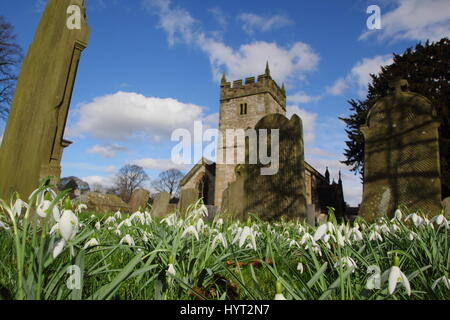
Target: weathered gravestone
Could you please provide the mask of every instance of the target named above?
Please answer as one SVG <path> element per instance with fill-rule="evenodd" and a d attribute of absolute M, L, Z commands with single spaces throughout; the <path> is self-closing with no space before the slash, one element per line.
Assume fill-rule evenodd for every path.
<path fill-rule="evenodd" d="M 289 218 L 306 218 L 306 203 L 303 132 L 302 120 L 295 114 L 290 120 L 279 113 L 266 115 L 255 126 L 258 142 L 254 144 L 247 141 L 246 150 L 246 164 L 238 165 L 235 170 L 236 180 L 230 184 L 224 192 L 222 206 L 222 211 L 233 215 L 241 219 L 246 219 L 248 213 L 254 213 L 266 220 L 278 219 L 283 216 Z M 278 170 L 270 172 L 264 170 L 275 166 L 267 161 L 262 161 L 262 155 L 270 155 L 273 161 L 272 155 L 278 151 L 279 155 L 278 160 Z M 275 143 L 278 129 L 278 143 L 272 147 L 272 139 Z M 257 161 L 250 159 L 258 153 Z M 264 136 L 265 132 L 267 136 L 267 142 Z"/>
<path fill-rule="evenodd" d="M 142 189 L 136 189 L 132 194 L 130 200 L 128 204 L 130 207 L 132 212 L 137 212 L 140 208 L 144 211 L 146 207 L 149 199 L 149 191 Z"/>
<path fill-rule="evenodd" d="M 170 195 L 168 192 L 160 192 L 155 195 L 155 197 L 153 201 L 151 213 L 153 217 L 164 217 L 169 213 L 169 209 Z"/>
<path fill-rule="evenodd" d="M 180 194 L 180 199 L 178 204 L 178 208 L 181 215 L 181 216 L 185 216 L 188 208 L 199 200 L 199 194 L 198 190 L 191 188 L 187 188 L 185 189 L 181 189 Z"/>
<path fill-rule="evenodd" d="M 88 39 L 89 31 L 84 14 L 84 0 L 49 0 L 22 65 L 0 151 L 0 198 L 7 198 L 12 192 L 17 191 L 25 198 L 37 187 L 40 179 L 49 176 L 53 176 L 52 183 L 57 184 L 60 174 L 60 165 L 63 149 L 72 142 L 63 139 L 64 131 L 77 68 L 81 53 L 86 47 Z M 77 19 L 80 23 L 80 29 L 68 29 L 68 19 Z M 70 5 L 75 5 L 71 14 L 67 13 Z"/>
<path fill-rule="evenodd" d="M 450 218 L 450 197 L 446 197 L 448 198 L 443 199 L 442 204 L 444 210 L 444 214 L 447 219 Z"/>
<path fill-rule="evenodd" d="M 441 209 L 441 190 L 438 133 L 439 121 L 436 117 L 436 112 L 427 98 L 419 94 L 408 91 L 408 82 L 404 80 L 396 80 L 389 83 L 389 94 L 375 103 L 367 115 L 366 124 L 361 127 L 365 141 L 365 157 L 363 198 L 359 214 L 369 220 L 379 215 L 385 214 L 392 215 L 399 206 L 404 205 L 412 212 L 419 210 L 430 215 L 437 215 Z"/>
<path fill-rule="evenodd" d="M 79 199 L 81 203 L 86 204 L 87 208 L 87 211 L 92 211 L 102 213 L 115 212 L 120 210 L 122 212 L 126 212 L 130 213 L 131 209 L 130 206 L 117 196 L 112 194 L 105 194 L 92 192 L 88 192 L 80 195 Z"/>

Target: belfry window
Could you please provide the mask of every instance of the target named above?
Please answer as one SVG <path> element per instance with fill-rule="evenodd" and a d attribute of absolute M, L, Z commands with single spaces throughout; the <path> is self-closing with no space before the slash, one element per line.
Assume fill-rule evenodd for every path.
<path fill-rule="evenodd" d="M 246 115 L 247 113 L 247 103 L 243 103 L 245 104 L 240 104 L 240 115 Z"/>

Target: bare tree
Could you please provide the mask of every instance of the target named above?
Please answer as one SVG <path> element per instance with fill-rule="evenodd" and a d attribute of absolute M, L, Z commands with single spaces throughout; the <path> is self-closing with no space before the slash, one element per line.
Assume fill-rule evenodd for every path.
<path fill-rule="evenodd" d="M 159 179 L 152 182 L 152 185 L 156 191 L 161 192 L 168 192 L 172 198 L 173 197 L 178 196 L 179 192 L 179 186 L 180 182 L 184 175 L 180 170 L 176 169 L 170 169 L 160 173 L 158 176 Z"/>
<path fill-rule="evenodd" d="M 13 26 L 5 20 L 3 16 L 0 16 L 0 119 L 6 120 L 9 109 L 12 99 L 17 78 L 18 68 L 23 58 L 21 47 L 15 42 L 16 38 Z"/>
<path fill-rule="evenodd" d="M 137 165 L 132 165 L 128 164 L 121 168 L 116 175 L 114 188 L 119 196 L 126 202 L 130 200 L 132 193 L 137 189 L 141 187 L 145 181 L 150 180 L 143 168 Z"/>

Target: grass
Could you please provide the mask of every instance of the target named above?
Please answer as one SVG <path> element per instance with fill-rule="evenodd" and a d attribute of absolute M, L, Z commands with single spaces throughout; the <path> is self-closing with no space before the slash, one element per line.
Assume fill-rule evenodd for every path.
<path fill-rule="evenodd" d="M 0 297 L 4 299 L 134 299 L 273 299 L 276 293 L 282 293 L 286 299 L 329 299 L 362 300 L 385 299 L 449 299 L 449 291 L 443 280 L 434 286 L 436 280 L 445 276 L 448 282 L 450 259 L 448 221 L 444 218 L 431 221 L 419 215 L 393 219 L 382 218 L 372 225 L 359 218 L 352 224 L 338 224 L 330 211 L 330 224 L 321 238 L 318 230 L 300 221 L 265 222 L 252 215 L 246 222 L 216 218 L 211 222 L 204 222 L 202 202 L 192 205 L 185 220 L 174 214 L 162 220 L 156 220 L 146 211 L 128 215 L 100 214 L 79 211 L 78 204 L 66 202 L 64 193 L 50 196 L 49 190 L 41 186 L 28 202 L 29 208 L 14 212 L 15 197 L 10 203 L 2 202 L 0 208 L 0 257 Z M 36 208 L 47 197 L 51 202 L 49 213 L 55 205 L 62 214 L 63 208 L 76 211 L 79 226 L 73 239 L 66 241 L 62 252 L 54 257 L 54 247 L 62 239 L 59 231 L 49 232 L 56 223 L 50 213 L 44 218 L 35 213 Z M 395 257 L 399 258 L 401 271 L 407 276 L 411 289 L 411 295 L 400 282 L 392 294 L 388 291 L 388 281 L 381 278 L 389 273 Z M 366 288 L 369 279 L 381 282 L 374 290 Z M 127 234 L 134 240 L 134 246 L 121 241 Z M 221 233 L 227 242 L 225 247 L 221 241 L 212 242 Z M 93 238 L 100 244 L 85 248 L 86 243 Z M 169 264 L 173 264 L 176 274 L 168 274 Z M 356 265 L 339 262 L 352 258 Z M 281 285 L 281 292 L 276 292 L 277 280 Z M 184 234 L 190 225 L 195 232 Z M 383 239 L 372 239 L 377 232 Z"/>

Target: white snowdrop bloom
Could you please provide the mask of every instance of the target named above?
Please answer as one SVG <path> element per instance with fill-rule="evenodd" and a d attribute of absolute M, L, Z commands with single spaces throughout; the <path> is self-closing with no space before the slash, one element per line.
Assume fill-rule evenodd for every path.
<path fill-rule="evenodd" d="M 119 229 L 124 225 L 128 227 L 131 227 L 132 225 L 132 224 L 129 218 L 126 219 L 119 223 L 120 224 L 116 227 Z"/>
<path fill-rule="evenodd" d="M 293 240 L 292 239 L 289 243 L 289 248 L 292 248 L 290 247 L 295 246 L 300 247 L 299 243 L 297 241 Z"/>
<path fill-rule="evenodd" d="M 301 234 L 306 232 L 306 230 L 300 223 L 297 228 L 300 235 Z"/>
<path fill-rule="evenodd" d="M 335 268 L 339 267 L 339 265 L 342 265 L 343 267 L 350 268 L 354 268 L 353 273 L 357 267 L 357 265 L 355 261 L 352 258 L 348 257 L 343 257 L 339 260 L 341 261 L 336 262 L 334 265 Z"/>
<path fill-rule="evenodd" d="M 304 271 L 304 267 L 302 263 L 300 263 L 302 262 L 298 263 L 297 268 L 298 271 L 300 271 L 301 275 Z"/>
<path fill-rule="evenodd" d="M 224 235 L 222 233 L 218 233 L 214 238 L 212 242 L 212 250 L 214 250 L 219 242 L 220 242 L 225 249 L 226 249 L 228 248 L 228 244 L 226 239 Z"/>
<path fill-rule="evenodd" d="M 394 214 L 394 218 L 390 221 L 394 222 L 397 221 L 401 221 L 402 219 L 402 215 L 403 217 L 402 211 L 399 209 L 397 209 Z"/>
<path fill-rule="evenodd" d="M 121 210 L 117 211 L 114 215 L 115 218 L 117 219 L 121 219 L 122 217 L 122 215 L 120 211 Z"/>
<path fill-rule="evenodd" d="M 196 226 L 197 232 L 200 233 L 202 232 L 205 226 L 204 222 L 200 217 L 197 221 Z"/>
<path fill-rule="evenodd" d="M 319 254 L 321 256 L 322 256 L 322 252 L 320 247 L 315 241 L 311 241 L 313 242 L 309 242 L 305 247 L 305 250 L 308 250 L 310 247 L 312 251 Z"/>
<path fill-rule="evenodd" d="M 16 199 L 16 200 L 12 208 L 12 215 L 15 216 L 19 217 L 21 215 L 22 209 L 28 209 L 29 207 L 29 205 L 27 203 L 20 199 Z"/>
<path fill-rule="evenodd" d="M 123 244 L 124 242 L 130 246 L 135 246 L 135 243 L 133 238 L 128 234 L 127 234 L 120 240 L 120 244 Z"/>
<path fill-rule="evenodd" d="M 95 219 L 96 217 L 93 213 L 90 217 L 91 219 Z"/>
<path fill-rule="evenodd" d="M 255 234 L 252 228 L 245 226 L 244 228 L 240 228 L 240 229 L 237 233 L 234 240 L 233 239 L 233 243 L 239 242 L 239 247 L 242 247 L 247 239 L 251 240 L 250 241 L 250 244 L 253 249 L 256 250 L 256 243 Z"/>
<path fill-rule="evenodd" d="M 149 225 L 152 223 L 152 218 L 150 213 L 149 212 L 145 212 L 144 214 L 145 222 L 148 226 Z"/>
<path fill-rule="evenodd" d="M 215 221 L 216 226 L 220 228 L 223 224 L 224 222 L 222 218 L 218 218 L 220 219 L 217 219 L 216 223 Z"/>
<path fill-rule="evenodd" d="M 388 286 L 390 295 L 391 294 L 393 294 L 396 288 L 397 284 L 399 282 L 403 284 L 409 296 L 411 295 L 411 289 L 410 284 L 408 279 L 401 270 L 398 266 L 392 266 L 389 273 L 389 286 Z"/>
<path fill-rule="evenodd" d="M 100 230 L 101 226 L 100 222 L 96 222 L 95 227 L 97 230 Z"/>
<path fill-rule="evenodd" d="M 445 216 L 441 214 L 442 215 L 434 216 L 430 221 L 430 222 L 435 224 L 439 226 L 445 226 L 448 230 L 449 228 L 449 222 L 445 217 Z"/>
<path fill-rule="evenodd" d="M 60 255 L 64 248 L 64 246 L 66 242 L 64 239 L 60 239 L 55 245 L 55 247 L 53 249 L 53 258 L 55 258 Z"/>
<path fill-rule="evenodd" d="M 111 216 L 107 218 L 104 223 L 108 225 L 116 222 L 116 218 L 113 216 Z"/>
<path fill-rule="evenodd" d="M 199 236 L 197 231 L 195 227 L 193 226 L 188 226 L 184 231 L 182 235 L 182 237 L 187 236 L 185 235 L 189 234 L 193 235 L 196 239 L 197 240 L 199 240 Z"/>
<path fill-rule="evenodd" d="M 99 243 L 96 238 L 93 238 L 86 242 L 86 243 L 83 248 L 84 249 L 86 249 L 90 247 L 97 246 L 99 245 Z"/>
<path fill-rule="evenodd" d="M 79 228 L 79 224 L 78 219 L 74 213 L 70 210 L 64 210 L 61 216 L 59 223 L 59 230 L 61 235 L 65 241 L 68 241 L 73 239 L 78 231 Z"/>
<path fill-rule="evenodd" d="M 57 231 L 59 231 L 59 223 L 55 223 L 57 224 L 53 225 L 49 232 L 50 236 L 51 235 Z"/>
<path fill-rule="evenodd" d="M 385 224 L 382 224 L 379 228 L 379 229 L 382 233 L 389 234 L 391 233 L 391 231 L 389 227 Z"/>
<path fill-rule="evenodd" d="M 176 275 L 176 272 L 174 267 L 173 264 L 169 264 L 168 267 L 167 272 L 166 270 L 166 274 L 174 276 Z"/>
<path fill-rule="evenodd" d="M 116 229 L 114 233 L 119 236 L 123 235 L 122 234 L 122 232 L 118 229 Z"/>
<path fill-rule="evenodd" d="M 159 222 L 161 223 L 165 223 L 169 226 L 174 226 L 176 222 L 176 214 L 174 213 L 172 214 L 171 214 L 165 218 L 164 218 Z"/>
<path fill-rule="evenodd" d="M 408 239 L 411 241 L 412 241 L 417 238 L 418 238 L 418 236 L 415 232 L 411 231 L 410 231 L 408 235 Z"/>
<path fill-rule="evenodd" d="M 411 220 L 414 224 L 417 227 L 421 225 L 424 221 L 424 219 L 415 213 L 409 215 L 405 218 L 405 222 L 407 220 Z"/>
<path fill-rule="evenodd" d="M 383 239 L 380 233 L 374 230 L 372 230 L 369 235 L 369 241 L 374 241 L 376 240 L 383 241 Z"/>
<path fill-rule="evenodd" d="M 395 233 L 396 232 L 400 231 L 401 230 L 399 226 L 396 224 L 392 224 L 391 229 L 391 231 Z"/>
<path fill-rule="evenodd" d="M 442 282 L 447 289 L 450 290 L 450 279 L 444 276 L 441 276 L 443 277 L 437 279 L 433 284 L 431 288 L 433 289 L 431 290 L 435 290 L 436 286 L 440 283 Z"/>
<path fill-rule="evenodd" d="M 149 241 L 147 236 L 144 232 L 144 234 L 142 238 L 143 242 L 146 243 Z"/>
<path fill-rule="evenodd" d="M 0 228 L 7 230 L 11 229 L 4 223 L 5 222 L 0 221 Z"/>
<path fill-rule="evenodd" d="M 322 238 L 328 233 L 332 233 L 335 232 L 335 228 L 333 224 L 330 222 L 328 222 L 321 225 L 317 228 L 315 233 L 314 236 L 314 241 L 317 241 Z"/>
<path fill-rule="evenodd" d="M 314 240 L 313 236 L 311 234 L 307 233 L 305 233 L 302 237 L 300 243 L 300 245 L 304 245 L 307 242 L 313 242 Z"/>
<path fill-rule="evenodd" d="M 357 229 L 353 229 L 353 241 L 362 241 L 364 238 L 361 232 Z"/>
<path fill-rule="evenodd" d="M 275 296 L 274 300 L 286 300 L 285 296 L 281 293 L 282 294 L 278 294 L 278 292 Z"/>
<path fill-rule="evenodd" d="M 49 200 L 44 200 L 37 206 L 36 211 L 36 212 L 41 218 L 45 218 L 47 215 L 47 214 L 52 202 Z M 59 218 L 59 210 L 57 206 L 55 205 L 52 210 L 52 215 L 54 216 L 58 216 Z"/>

